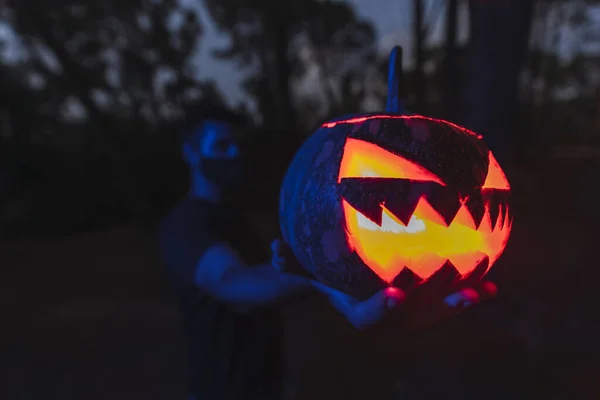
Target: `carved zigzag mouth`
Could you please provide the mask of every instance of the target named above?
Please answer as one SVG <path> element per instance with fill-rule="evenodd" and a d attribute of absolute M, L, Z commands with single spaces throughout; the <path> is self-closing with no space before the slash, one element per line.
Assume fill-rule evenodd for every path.
<path fill-rule="evenodd" d="M 338 186 L 338 194 L 357 211 L 373 223 L 381 227 L 387 214 L 384 209 L 395 217 L 399 222 L 408 227 L 415 212 L 426 213 L 430 221 L 448 227 L 456 222 L 476 230 L 485 229 L 488 233 L 511 224 L 512 217 L 507 207 L 509 191 L 497 189 L 480 189 L 463 196 L 456 191 L 435 182 L 388 178 L 365 177 L 342 178 Z M 483 217 L 489 217 L 489 226 L 482 226 Z"/>
<path fill-rule="evenodd" d="M 508 205 L 509 190 L 487 188 L 474 190 L 470 193 L 463 194 L 435 182 L 392 178 L 359 177 L 341 179 L 338 188 L 346 221 L 346 231 L 349 245 L 359 255 L 363 262 L 383 280 L 390 284 L 405 267 L 420 278 L 426 280 L 435 275 L 437 271 L 449 262 L 462 277 L 473 272 L 483 259 L 487 259 L 486 268 L 490 267 L 503 251 L 512 227 L 512 218 Z"/>

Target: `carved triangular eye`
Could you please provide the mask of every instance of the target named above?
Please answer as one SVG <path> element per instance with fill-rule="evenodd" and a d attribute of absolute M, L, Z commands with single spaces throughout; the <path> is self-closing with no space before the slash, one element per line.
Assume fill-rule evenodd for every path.
<path fill-rule="evenodd" d="M 487 176 L 482 189 L 491 189 L 506 190 L 510 190 L 510 186 L 505 174 L 497 161 L 493 155 L 491 151 L 489 153 L 489 163 Z"/>
<path fill-rule="evenodd" d="M 443 186 L 446 186 L 440 178 L 425 168 L 401 156 L 392 153 L 372 143 L 356 139 L 348 138 L 345 144 L 344 152 L 340 166 L 338 182 L 343 178 L 373 177 L 382 178 L 391 178 L 412 180 L 419 181 L 430 181 L 435 182 Z"/>

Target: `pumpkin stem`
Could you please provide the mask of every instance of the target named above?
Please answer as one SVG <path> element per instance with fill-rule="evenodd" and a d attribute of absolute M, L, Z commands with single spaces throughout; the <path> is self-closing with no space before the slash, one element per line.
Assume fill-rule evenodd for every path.
<path fill-rule="evenodd" d="M 386 108 L 386 112 L 401 113 L 405 113 L 403 96 L 403 89 L 402 91 L 403 84 L 402 55 L 402 48 L 399 46 L 395 46 L 390 53 L 388 68 L 388 94 Z"/>

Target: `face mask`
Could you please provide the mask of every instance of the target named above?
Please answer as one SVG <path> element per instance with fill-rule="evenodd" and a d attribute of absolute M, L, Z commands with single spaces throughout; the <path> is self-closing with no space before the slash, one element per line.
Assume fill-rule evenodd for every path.
<path fill-rule="evenodd" d="M 224 191 L 230 191 L 238 189 L 241 185 L 243 180 L 244 166 L 244 161 L 242 158 L 226 159 L 212 159 L 204 158 L 200 160 L 200 171 L 206 178 L 220 187 Z"/>

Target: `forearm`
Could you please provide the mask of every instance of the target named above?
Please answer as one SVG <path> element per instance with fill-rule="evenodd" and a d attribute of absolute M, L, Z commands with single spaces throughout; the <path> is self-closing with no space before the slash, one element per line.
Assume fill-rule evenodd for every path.
<path fill-rule="evenodd" d="M 237 270 L 233 270 L 226 274 L 220 282 L 215 291 L 214 295 L 222 301 L 243 308 L 251 308 L 271 305 L 279 302 L 284 299 L 311 289 L 310 280 L 304 277 L 277 271 L 269 264 Z"/>

